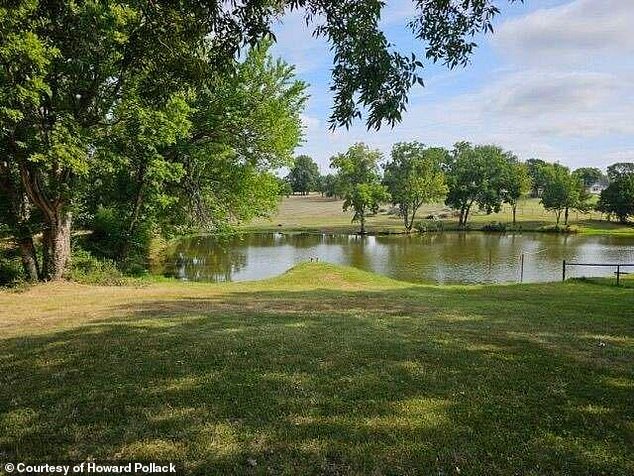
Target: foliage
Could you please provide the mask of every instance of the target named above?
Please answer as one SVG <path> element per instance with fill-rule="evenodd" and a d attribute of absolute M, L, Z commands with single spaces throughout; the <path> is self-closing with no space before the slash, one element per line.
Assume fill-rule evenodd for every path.
<path fill-rule="evenodd" d="M 536 198 L 540 197 L 546 185 L 547 177 L 548 163 L 540 159 L 531 158 L 526 161 L 527 171 L 531 181 L 531 197 Z"/>
<path fill-rule="evenodd" d="M 383 182 L 390 194 L 393 204 L 398 207 L 403 220 L 406 231 L 410 232 L 413 226 L 417 211 L 425 203 L 429 203 L 441 200 L 447 192 L 442 164 L 447 162 L 449 153 L 445 149 L 439 148 L 430 148 L 418 142 L 398 143 L 393 146 L 391 156 L 391 161 L 384 165 L 384 175 Z"/>
<path fill-rule="evenodd" d="M 378 163 L 382 156 L 380 151 L 371 149 L 361 142 L 349 147 L 348 152 L 332 157 L 330 167 L 338 170 L 338 180 L 340 185 L 342 198 L 344 199 L 343 207 L 344 211 L 350 209 L 354 210 L 353 221 L 360 221 L 360 233 L 365 233 L 365 221 L 368 214 L 377 212 L 381 203 L 389 200 L 389 194 L 385 186 L 380 183 Z"/>
<path fill-rule="evenodd" d="M 294 162 L 287 179 L 291 186 L 294 193 L 299 193 L 305 195 L 312 191 L 315 191 L 319 185 L 320 174 L 318 166 L 311 157 L 304 155 L 300 155 L 294 159 Z"/>
<path fill-rule="evenodd" d="M 516 157 L 511 154 L 507 153 L 506 158 L 506 162 L 501 173 L 504 175 L 502 183 L 503 188 L 502 193 L 504 202 L 511 206 L 513 218 L 512 223 L 514 227 L 516 223 L 516 213 L 519 200 L 527 195 L 531 189 L 532 184 L 527 165 L 518 161 Z"/>
<path fill-rule="evenodd" d="M 481 231 L 490 232 L 503 232 L 507 231 L 507 226 L 505 223 L 501 222 L 491 222 L 487 224 L 486 224 L 481 227 Z"/>
<path fill-rule="evenodd" d="M 619 175 L 613 174 L 613 179 L 606 189 L 601 192 L 599 201 L 596 208 L 603 213 L 616 216 L 621 223 L 627 223 L 629 217 L 634 215 L 634 172 L 630 173 L 623 173 Z"/>
<path fill-rule="evenodd" d="M 573 173 L 581 179 L 585 189 L 590 189 L 594 185 L 602 181 L 605 177 L 601 170 L 597 168 L 591 167 L 582 167 L 582 168 L 575 169 Z"/>
<path fill-rule="evenodd" d="M 614 181 L 623 176 L 629 176 L 634 174 L 634 163 L 630 162 L 623 162 L 610 165 L 607 169 L 607 175 L 610 181 Z"/>
<path fill-rule="evenodd" d="M 510 161 L 514 160 L 513 154 L 493 145 L 482 145 L 474 146 L 467 142 L 461 142 L 456 144 L 446 166 L 448 193 L 445 203 L 460 212 L 459 226 L 467 226 L 469 214 L 475 204 L 488 214 L 499 211 L 504 200 L 509 197 L 503 193 L 507 188 L 506 180 L 510 177 L 505 171 Z"/>
<path fill-rule="evenodd" d="M 558 228 L 562 212 L 564 212 L 564 225 L 568 226 L 569 209 L 585 210 L 589 207 L 587 201 L 589 197 L 585 191 L 583 185 L 581 178 L 571 173 L 569 169 L 559 164 L 555 163 L 548 166 L 546 174 L 547 179 L 542 195 L 541 201 L 545 209 L 554 211 L 556 215 L 556 226 Z"/>
<path fill-rule="evenodd" d="M 90 181 L 93 185 L 84 192 L 84 206 L 95 219 L 96 239 L 105 238 L 106 256 L 128 263 L 142 264 L 152 233 L 168 236 L 175 233 L 223 230 L 237 222 L 266 214 L 276 208 L 280 191 L 280 180 L 269 171 L 288 163 L 301 136 L 300 114 L 305 100 L 305 85 L 294 78 L 293 68 L 280 61 L 274 61 L 268 54 L 269 42 L 250 51 L 233 76 L 216 80 L 214 88 L 203 88 L 195 94 L 180 94 L 171 96 L 164 105 L 144 105 L 136 92 L 115 110 L 116 121 L 105 136 L 110 146 L 96 151 L 103 155 L 102 166 L 93 168 Z M 100 227 L 99 209 L 114 214 L 113 227 L 109 232 Z M 113 248 L 114 240 L 107 233 L 116 234 L 117 247 Z"/>
<path fill-rule="evenodd" d="M 288 197 L 293 194 L 293 190 L 291 185 L 287 179 L 286 178 L 276 177 L 276 180 L 278 188 L 278 195 L 286 197 Z"/>
<path fill-rule="evenodd" d="M 424 219 L 426 220 L 421 220 L 417 222 L 414 226 L 414 228 L 417 232 L 421 233 L 434 232 L 438 232 L 443 231 L 444 227 L 442 220 Z"/>
<path fill-rule="evenodd" d="M 8 247 L 4 248 L 4 243 L 0 242 L 0 287 L 6 286 L 13 287 L 22 282 L 25 278 L 21 261 L 16 249 Z"/>
<path fill-rule="evenodd" d="M 69 268 L 66 277 L 75 282 L 83 284 L 110 286 L 119 286 L 125 284 L 124 277 L 113 260 L 95 258 L 91 253 L 76 246 L 73 251 Z"/>
<path fill-rule="evenodd" d="M 336 175 L 332 174 L 321 175 L 319 182 L 319 190 L 322 195 L 331 198 L 340 196 L 340 186 Z"/>
<path fill-rule="evenodd" d="M 561 226 L 558 224 L 553 225 L 548 225 L 540 227 L 537 231 L 547 233 L 559 233 L 564 234 L 575 233 L 579 232 L 579 228 L 577 226 L 567 225 Z"/>

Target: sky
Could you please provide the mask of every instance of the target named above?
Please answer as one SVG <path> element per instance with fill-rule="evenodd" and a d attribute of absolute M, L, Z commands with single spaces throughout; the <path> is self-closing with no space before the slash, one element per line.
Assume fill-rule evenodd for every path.
<path fill-rule="evenodd" d="M 395 142 L 417 140 L 428 145 L 450 147 L 457 141 L 467 140 L 475 144 L 495 144 L 512 151 L 521 159 L 538 158 L 575 168 L 586 166 L 605 168 L 612 163 L 622 161 L 634 162 L 634 0 L 527 0 L 510 4 L 500 0 L 501 12 L 494 22 L 495 32 L 475 39 L 479 46 L 467 67 L 451 70 L 427 62 L 421 74 L 426 86 L 412 88 L 408 110 L 401 123 L 393 128 L 385 126 L 378 132 L 367 130 L 363 120 L 357 122 L 348 130 L 343 128 L 330 132 L 328 120 L 332 103 L 329 89 L 332 60 L 326 40 L 312 38 L 300 11 L 287 14 L 274 29 L 277 39 L 273 54 L 295 65 L 297 77 L 309 83 L 310 99 L 302 117 L 305 131 L 304 142 L 295 153 L 311 155 L 323 172 L 328 172 L 329 158 L 359 141 L 379 149 L 387 156 Z M 413 52 L 424 58 L 424 45 L 414 38 L 406 26 L 414 11 L 412 0 L 388 0 L 381 21 L 388 38 L 403 53 Z"/>

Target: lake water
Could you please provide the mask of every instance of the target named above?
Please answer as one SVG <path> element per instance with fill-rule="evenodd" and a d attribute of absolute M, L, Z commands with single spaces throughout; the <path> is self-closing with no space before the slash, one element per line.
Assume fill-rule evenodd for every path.
<path fill-rule="evenodd" d="M 407 281 L 434 283 L 495 283 L 518 282 L 520 278 L 520 256 L 524 254 L 523 282 L 544 282 L 561 280 L 563 260 L 587 263 L 634 263 L 634 239 L 614 236 L 565 235 L 536 233 L 507 234 L 446 232 L 437 234 L 372 236 L 318 234 L 249 234 L 222 240 L 211 237 L 194 237 L 181 240 L 170 250 L 163 268 L 155 271 L 185 280 L 218 282 L 263 279 L 281 274 L 299 262 L 317 258 L 321 261 L 348 265 Z M 613 275 L 614 268 L 567 268 L 568 277 Z"/>

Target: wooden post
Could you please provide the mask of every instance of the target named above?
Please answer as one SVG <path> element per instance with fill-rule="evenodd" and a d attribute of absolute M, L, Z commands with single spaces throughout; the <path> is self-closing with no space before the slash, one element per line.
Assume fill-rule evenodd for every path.
<path fill-rule="evenodd" d="M 563 260 L 562 273 L 562 282 L 566 280 L 566 260 Z"/>
<path fill-rule="evenodd" d="M 616 283 L 618 287 L 620 284 L 620 267 L 621 266 L 617 265 L 617 270 L 616 275 L 617 281 Z"/>
<path fill-rule="evenodd" d="M 520 276 L 520 283 L 523 283 L 524 265 L 524 252 L 523 254 L 522 252 L 520 262 L 521 260 L 521 264 L 520 269 L 521 267 Z"/>

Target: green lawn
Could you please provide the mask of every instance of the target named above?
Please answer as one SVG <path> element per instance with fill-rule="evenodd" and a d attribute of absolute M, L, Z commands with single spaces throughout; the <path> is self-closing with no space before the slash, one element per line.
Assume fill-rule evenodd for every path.
<path fill-rule="evenodd" d="M 329 232 L 358 232 L 358 225 L 351 223 L 353 212 L 342 212 L 342 200 L 323 197 L 318 194 L 311 194 L 306 196 L 295 195 L 283 199 L 276 214 L 269 219 L 258 219 L 242 228 L 247 231 L 306 231 Z M 596 234 L 626 234 L 634 236 L 634 227 L 606 221 L 599 212 L 584 213 L 570 212 L 570 224 L 577 226 L 580 232 Z M 546 211 L 537 199 L 527 199 L 520 202 L 517 213 L 518 225 L 525 231 L 536 230 L 545 226 L 554 225 L 556 221 L 554 213 Z M 402 218 L 388 212 L 391 207 L 387 205 L 375 216 L 369 217 L 367 224 L 370 232 L 403 232 Z M 475 209 L 470 216 L 469 222 L 472 229 L 480 229 L 483 225 L 493 222 L 512 223 L 512 213 L 510 207 L 505 205 L 500 212 L 488 215 Z M 429 215 L 449 215 L 443 221 L 445 229 L 457 229 L 458 217 L 451 217 L 452 211 L 443 204 L 430 204 L 422 206 L 417 215 L 420 220 Z"/>
<path fill-rule="evenodd" d="M 40 285 L 20 293 L 0 291 L 0 462 L 21 460 L 150 459 L 183 461 L 188 474 L 335 474 L 630 475 L 634 472 L 634 291 L 594 282 L 573 282 L 536 285 L 440 287 L 408 284 L 349 268 L 323 264 L 302 264 L 279 278 L 259 282 L 215 285 L 168 282 L 135 287 L 91 287 L 68 283 Z"/>

